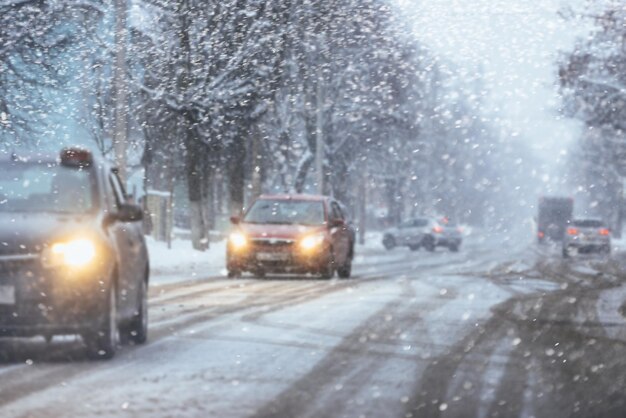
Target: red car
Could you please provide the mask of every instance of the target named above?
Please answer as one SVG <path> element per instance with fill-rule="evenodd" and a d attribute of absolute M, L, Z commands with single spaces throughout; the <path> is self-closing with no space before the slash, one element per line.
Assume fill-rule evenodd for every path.
<path fill-rule="evenodd" d="M 336 271 L 341 278 L 350 278 L 354 248 L 354 235 L 338 202 L 327 196 L 293 194 L 295 195 L 264 195 L 255 200 L 242 218 L 232 217 L 231 221 L 234 226 L 228 240 L 227 251 L 227 268 L 229 277 L 238 277 L 243 272 L 250 272 L 261 278 L 267 273 L 290 273 L 301 274 L 308 273 L 320 275 L 322 278 L 331 279 Z"/>

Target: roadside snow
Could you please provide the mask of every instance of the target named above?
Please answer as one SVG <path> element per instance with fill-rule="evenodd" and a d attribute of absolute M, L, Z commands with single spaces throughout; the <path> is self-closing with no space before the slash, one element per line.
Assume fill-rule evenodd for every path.
<path fill-rule="evenodd" d="M 151 270 L 151 284 L 155 285 L 192 280 L 202 278 L 225 275 L 225 241 L 212 242 L 209 249 L 205 252 L 194 250 L 189 240 L 172 240 L 171 250 L 167 248 L 167 243 L 157 241 L 150 237 L 146 237 L 150 260 Z"/>

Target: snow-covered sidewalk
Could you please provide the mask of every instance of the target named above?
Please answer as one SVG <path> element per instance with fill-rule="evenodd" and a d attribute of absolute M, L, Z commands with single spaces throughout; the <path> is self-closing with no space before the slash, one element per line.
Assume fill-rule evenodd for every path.
<path fill-rule="evenodd" d="M 185 281 L 207 277 L 225 275 L 225 247 L 226 241 L 212 242 L 209 249 L 205 252 L 194 250 L 189 240 L 173 240 L 171 249 L 167 248 L 167 243 L 156 241 L 150 237 L 146 237 L 150 260 L 151 272 L 150 284 L 155 285 Z"/>

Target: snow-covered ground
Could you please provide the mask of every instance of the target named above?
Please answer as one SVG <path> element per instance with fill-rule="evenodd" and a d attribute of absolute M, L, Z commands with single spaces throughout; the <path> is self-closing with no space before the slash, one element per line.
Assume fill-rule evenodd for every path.
<path fill-rule="evenodd" d="M 148 246 L 151 268 L 151 285 L 158 285 L 218 276 L 225 276 L 227 272 L 225 265 L 226 241 L 211 242 L 210 248 L 203 252 L 193 249 L 190 241 L 182 239 L 176 239 L 172 241 L 171 248 L 168 248 L 167 243 L 154 240 L 147 236 L 146 241 Z M 363 256 L 358 256 L 360 251 L 382 250 L 382 232 L 376 232 L 367 233 L 364 245 L 357 245 L 357 262 L 363 260 Z"/>
<path fill-rule="evenodd" d="M 175 241 L 170 251 L 165 244 L 149 241 L 153 267 L 153 279 L 157 285 L 179 281 L 184 283 L 161 286 L 150 297 L 150 339 L 148 345 L 123 347 L 112 362 L 84 362 L 84 349 L 79 339 L 56 339 L 48 346 L 42 338 L 6 343 L 0 369 L 0 416 L 196 417 L 355 416 L 423 417 L 508 416 L 608 416 L 606 410 L 625 410 L 623 368 L 626 353 L 622 330 L 626 328 L 619 312 L 623 292 L 614 257 L 574 257 L 563 261 L 557 247 L 535 245 L 530 235 L 524 240 L 475 230 L 457 254 L 440 249 L 432 253 L 401 248 L 385 251 L 376 235 L 368 235 L 366 245 L 357 247 L 353 279 L 322 280 L 314 277 L 271 276 L 261 281 L 250 276 L 232 280 L 223 277 L 224 243 L 214 243 L 208 252 L 193 251 L 188 241 Z"/>
<path fill-rule="evenodd" d="M 225 275 L 225 241 L 211 242 L 209 250 L 203 252 L 193 249 L 190 241 L 184 240 L 173 240 L 169 249 L 167 243 L 154 240 L 150 237 L 146 238 L 149 253 L 151 269 L 151 284 L 156 285 Z"/>

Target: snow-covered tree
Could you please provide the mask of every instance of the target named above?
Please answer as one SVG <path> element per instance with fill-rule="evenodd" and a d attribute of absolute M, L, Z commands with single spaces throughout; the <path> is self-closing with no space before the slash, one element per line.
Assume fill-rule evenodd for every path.
<path fill-rule="evenodd" d="M 589 201 L 590 209 L 605 218 L 617 233 L 621 231 L 622 205 L 622 184 L 626 171 L 626 78 L 626 11 L 619 3 L 609 3 L 606 9 L 592 15 L 596 28 L 589 37 L 579 42 L 573 50 L 564 56 L 560 64 L 559 75 L 564 101 L 564 108 L 567 114 L 583 121 L 587 129 L 580 141 L 579 150 L 573 154 L 582 160 L 582 165 L 578 161 L 572 175 L 581 192 Z"/>
<path fill-rule="evenodd" d="M 0 136 L 4 145 L 17 146 L 31 143 L 34 132 L 47 133 L 55 129 L 52 115 L 58 113 L 66 115 L 74 111 L 71 103 L 56 103 L 51 99 L 50 90 L 70 89 L 75 63 L 73 59 L 86 44 L 93 34 L 92 29 L 103 14 L 102 2 L 95 0 L 64 0 L 52 1 L 30 0 L 1 0 L 0 5 Z"/>

